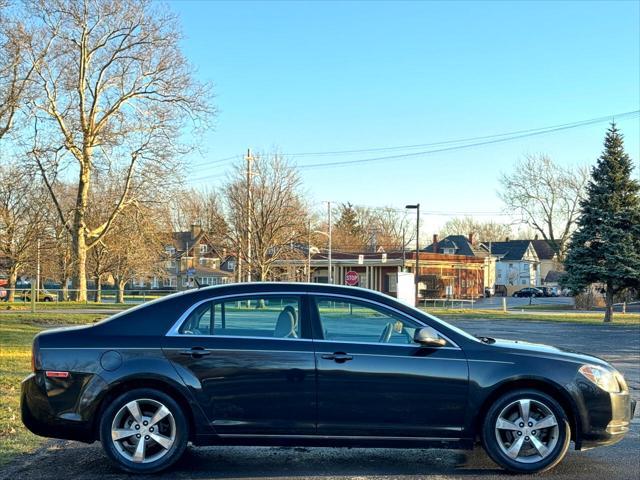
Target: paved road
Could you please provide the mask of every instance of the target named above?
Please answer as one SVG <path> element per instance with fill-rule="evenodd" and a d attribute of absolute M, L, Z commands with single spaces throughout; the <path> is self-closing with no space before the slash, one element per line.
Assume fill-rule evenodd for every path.
<path fill-rule="evenodd" d="M 495 466 L 479 447 L 472 452 L 439 450 L 345 449 L 207 447 L 198 449 L 190 448 L 184 458 L 169 472 L 153 477 L 159 479 L 279 479 L 322 478 L 327 480 L 340 479 L 435 479 L 442 480 L 460 478 L 499 479 L 514 479 Z M 622 371 L 629 380 L 634 398 L 640 399 L 640 329 L 632 327 L 510 321 L 462 320 L 455 323 L 473 333 L 506 338 L 521 338 L 530 341 L 549 343 L 591 353 L 606 358 Z M 25 478 L 36 480 L 69 478 L 92 480 L 108 480 L 133 477 L 123 475 L 108 463 L 97 444 L 85 445 L 74 442 L 53 441 L 34 454 L 22 456 L 0 472 L 0 479 L 14 480 Z M 640 478 L 640 419 L 636 415 L 631 431 L 623 441 L 615 445 L 582 452 L 570 451 L 564 461 L 553 471 L 543 476 L 550 479 L 620 480 Z"/>

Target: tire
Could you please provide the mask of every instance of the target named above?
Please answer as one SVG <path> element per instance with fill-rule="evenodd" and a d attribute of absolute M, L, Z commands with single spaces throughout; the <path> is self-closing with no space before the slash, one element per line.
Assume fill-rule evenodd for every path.
<path fill-rule="evenodd" d="M 158 390 L 145 388 L 132 390 L 121 395 L 105 407 L 100 419 L 100 438 L 104 451 L 112 462 L 122 470 L 132 473 L 154 473 L 168 468 L 181 457 L 186 447 L 189 437 L 188 424 L 180 406 L 172 397 Z M 160 420 L 156 423 L 151 423 L 153 416 L 162 409 Z M 114 439 L 113 431 L 119 432 L 123 437 L 118 440 Z M 131 411 L 128 406 L 136 403 L 139 414 L 134 406 Z M 143 448 L 139 448 L 141 443 L 145 444 Z"/>
<path fill-rule="evenodd" d="M 514 473 L 537 473 L 552 469 L 565 457 L 571 440 L 571 429 L 566 413 L 557 401 L 550 396 L 540 391 L 529 389 L 524 389 L 507 393 L 494 402 L 487 412 L 482 425 L 482 443 L 490 458 L 504 469 Z M 530 415 L 526 424 L 523 420 L 522 408 L 528 401 Z M 535 428 L 535 421 L 540 422 L 544 417 L 546 427 Z M 497 428 L 499 419 L 501 428 Z"/>

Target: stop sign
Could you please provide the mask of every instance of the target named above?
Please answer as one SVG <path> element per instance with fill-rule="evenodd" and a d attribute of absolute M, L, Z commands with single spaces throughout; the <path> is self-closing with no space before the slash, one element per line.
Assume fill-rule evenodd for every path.
<path fill-rule="evenodd" d="M 345 281 L 346 285 L 353 286 L 357 285 L 359 281 L 359 276 L 357 272 L 355 271 L 347 271 L 345 275 Z"/>

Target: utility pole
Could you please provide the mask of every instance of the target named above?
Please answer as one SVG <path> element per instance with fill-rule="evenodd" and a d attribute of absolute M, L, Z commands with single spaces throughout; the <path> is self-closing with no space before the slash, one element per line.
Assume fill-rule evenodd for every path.
<path fill-rule="evenodd" d="M 38 237 L 37 242 L 37 260 L 36 281 L 36 294 L 37 296 L 40 289 L 40 240 Z"/>
<path fill-rule="evenodd" d="M 308 244 L 307 265 L 307 282 L 310 283 L 311 281 L 311 220 L 309 220 L 308 225 Z"/>
<path fill-rule="evenodd" d="M 331 205 L 331 201 L 327 201 L 328 207 L 328 254 L 328 283 L 333 285 L 332 264 L 332 218 Z"/>
<path fill-rule="evenodd" d="M 416 307 L 419 306 L 419 284 L 420 270 L 419 245 L 420 205 L 419 203 L 416 204 L 408 205 L 404 208 L 411 209 L 416 209 L 416 252 L 415 275 L 415 287 Z"/>
<path fill-rule="evenodd" d="M 251 249 L 252 223 L 251 219 L 252 201 L 252 163 L 253 159 L 250 148 L 249 150 L 248 148 L 246 157 L 247 165 L 247 203 L 246 207 L 247 221 L 247 245 L 246 254 L 247 264 L 246 268 L 247 272 L 247 282 L 251 282 L 251 270 L 252 266 L 251 261 L 252 247 Z"/>

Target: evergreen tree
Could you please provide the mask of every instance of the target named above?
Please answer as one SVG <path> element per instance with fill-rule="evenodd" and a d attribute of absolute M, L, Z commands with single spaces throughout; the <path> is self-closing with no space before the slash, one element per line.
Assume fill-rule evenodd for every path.
<path fill-rule="evenodd" d="M 338 218 L 334 226 L 333 239 L 333 243 L 335 248 L 347 251 L 361 251 L 365 249 L 366 241 L 365 229 L 363 225 L 358 210 L 350 203 L 344 203 L 339 206 Z"/>
<path fill-rule="evenodd" d="M 339 206 L 339 217 L 336 223 L 336 228 L 352 236 L 359 236 L 362 232 L 362 227 L 359 222 L 358 213 L 351 203 L 344 203 Z"/>
<path fill-rule="evenodd" d="M 624 289 L 640 287 L 640 183 L 632 178 L 633 165 L 623 146 L 623 138 L 613 122 L 606 134 L 603 152 L 592 169 L 586 197 L 581 203 L 581 213 L 577 223 L 578 227 L 571 239 L 565 265 L 567 274 L 562 281 L 563 285 L 578 293 L 594 283 L 604 285 L 606 298 L 606 311 L 604 321 L 609 323 L 612 319 L 614 295 Z"/>

